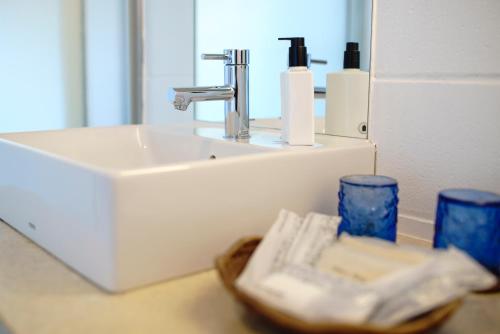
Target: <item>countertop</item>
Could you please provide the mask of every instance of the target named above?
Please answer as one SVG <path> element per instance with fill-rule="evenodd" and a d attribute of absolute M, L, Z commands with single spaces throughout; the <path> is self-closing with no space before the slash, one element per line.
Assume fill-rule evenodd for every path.
<path fill-rule="evenodd" d="M 215 271 L 211 270 L 124 293 L 113 295 L 103 292 L 6 224 L 0 220 L 0 333 L 18 334 L 101 333 L 146 333 L 150 334 L 159 333 L 279 333 L 263 322 L 248 315 L 225 291 Z M 482 295 L 474 294 L 467 297 L 463 306 L 438 333 L 468 333 L 479 334 L 500 333 L 500 293 Z"/>

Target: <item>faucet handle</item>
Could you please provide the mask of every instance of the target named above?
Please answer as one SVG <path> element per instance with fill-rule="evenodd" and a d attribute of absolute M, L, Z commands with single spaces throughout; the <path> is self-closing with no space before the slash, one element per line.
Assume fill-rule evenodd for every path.
<path fill-rule="evenodd" d="M 307 67 L 310 68 L 311 66 L 311 64 L 315 64 L 326 65 L 328 64 L 327 60 L 321 59 L 316 59 L 312 58 L 310 53 L 308 53 L 307 56 Z"/>
<path fill-rule="evenodd" d="M 204 60 L 229 60 L 230 58 L 230 56 L 226 54 L 207 54 L 203 53 L 205 54 L 201 54 L 201 59 Z"/>
<path fill-rule="evenodd" d="M 249 65 L 249 49 L 226 49 L 223 54 L 202 54 L 200 59 L 207 60 L 224 60 L 224 64 L 229 65 Z"/>
<path fill-rule="evenodd" d="M 310 61 L 312 64 L 316 64 L 327 65 L 329 61 L 321 59 L 317 59 L 311 58 Z"/>

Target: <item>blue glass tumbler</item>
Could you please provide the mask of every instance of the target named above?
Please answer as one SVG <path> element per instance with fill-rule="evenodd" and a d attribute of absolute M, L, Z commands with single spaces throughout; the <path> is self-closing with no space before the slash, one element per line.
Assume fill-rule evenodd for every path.
<path fill-rule="evenodd" d="M 352 176 L 345 176 L 340 179 L 339 198 L 339 204 L 338 211 L 342 219 L 338 229 L 338 236 L 344 231 L 352 235 L 376 237 L 395 242 L 397 230 L 397 223 L 398 185 L 396 180 L 387 176 L 371 175 L 354 175 Z"/>
<path fill-rule="evenodd" d="M 438 196 L 438 204 L 436 214 L 436 219 L 434 239 L 434 248 L 447 248 L 450 244 L 463 250 L 496 275 L 500 277 L 500 195 L 494 193 L 481 191 L 472 189 L 448 189 L 440 192 Z"/>

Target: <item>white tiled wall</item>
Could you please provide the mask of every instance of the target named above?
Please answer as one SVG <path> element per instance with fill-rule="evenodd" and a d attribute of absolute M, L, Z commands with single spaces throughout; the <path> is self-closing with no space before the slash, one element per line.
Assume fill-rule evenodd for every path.
<path fill-rule="evenodd" d="M 376 22 L 374 58 L 375 73 L 377 77 L 408 77 L 452 79 L 464 77 L 491 77 L 500 75 L 500 22 L 500 0 L 376 0 Z"/>
<path fill-rule="evenodd" d="M 393 176 L 398 179 L 400 186 L 400 221 L 401 231 L 428 239 L 432 237 L 434 216 L 437 194 L 440 189 L 451 187 L 471 187 L 500 192 L 500 22 L 500 1 L 494 0 L 374 0 L 374 12 L 372 58 L 372 75 L 369 137 L 377 144 L 377 173 Z"/>
<path fill-rule="evenodd" d="M 83 80 L 81 25 L 81 1 L 77 0 L 56 1 L 50 0 L 31 1 L 27 0 L 0 1 L 0 132 L 32 131 L 81 126 L 83 122 L 83 96 L 82 92 Z"/>
<path fill-rule="evenodd" d="M 194 82 L 194 37 L 194 0 L 144 0 L 144 74 L 145 78 L 144 93 L 144 112 L 143 119 L 145 123 L 153 123 L 158 124 L 170 122 L 187 122 L 193 120 L 192 106 L 185 112 L 175 111 L 172 105 L 167 99 L 167 93 L 168 87 L 181 86 L 192 86 Z"/>
<path fill-rule="evenodd" d="M 87 0 L 83 2 L 84 11 L 85 63 L 85 72 L 86 114 L 88 126 L 113 126 L 127 123 L 128 119 L 127 90 L 126 51 L 125 38 L 127 29 L 124 15 L 126 6 L 125 2 L 120 0 L 105 1 L 95 0 Z"/>

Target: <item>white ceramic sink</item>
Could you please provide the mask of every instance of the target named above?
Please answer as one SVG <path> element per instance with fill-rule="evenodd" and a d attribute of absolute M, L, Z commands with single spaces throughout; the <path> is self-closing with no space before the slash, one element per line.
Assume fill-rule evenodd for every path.
<path fill-rule="evenodd" d="M 204 127 L 199 125 L 177 127 L 128 126 L 109 128 L 88 128 L 0 135 L 0 217 L 80 273 L 108 291 L 120 291 L 211 267 L 215 257 L 241 236 L 264 233 L 274 220 L 280 208 L 287 208 L 303 214 L 312 210 L 329 214 L 336 214 L 338 179 L 344 174 L 374 173 L 374 146 L 363 140 L 317 136 L 318 146 L 291 148 L 280 143 L 278 132 L 255 130 L 249 143 L 237 143 L 222 139 L 223 129 Z"/>

